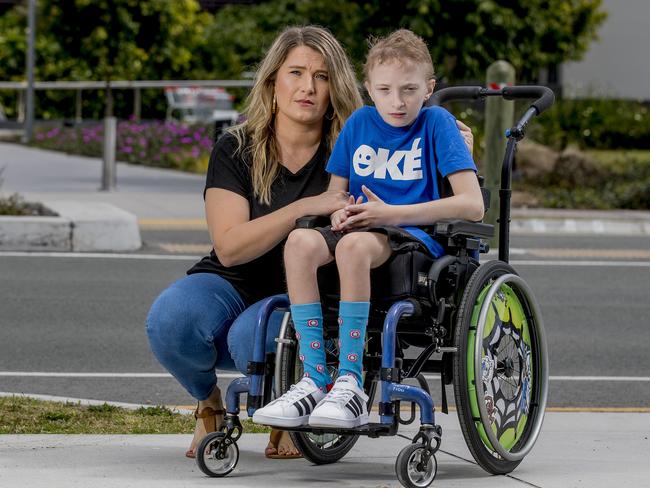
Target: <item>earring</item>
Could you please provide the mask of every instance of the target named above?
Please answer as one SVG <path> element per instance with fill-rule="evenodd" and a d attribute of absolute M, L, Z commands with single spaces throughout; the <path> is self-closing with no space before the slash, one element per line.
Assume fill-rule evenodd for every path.
<path fill-rule="evenodd" d="M 276 96 L 274 93 L 272 101 L 272 114 L 275 114 L 277 109 L 277 105 Z"/>

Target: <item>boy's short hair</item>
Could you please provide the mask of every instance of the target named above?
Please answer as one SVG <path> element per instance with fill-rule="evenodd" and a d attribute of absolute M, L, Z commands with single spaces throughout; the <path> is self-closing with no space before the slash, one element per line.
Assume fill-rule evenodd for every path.
<path fill-rule="evenodd" d="M 364 67 L 364 75 L 366 80 L 369 80 L 369 73 L 375 65 L 393 61 L 397 61 L 401 62 L 407 60 L 419 65 L 425 65 L 430 69 L 426 76 L 429 79 L 434 77 L 434 69 L 432 59 L 426 44 L 422 38 L 411 31 L 407 29 L 400 29 L 385 37 L 373 39 L 369 40 L 370 48 Z"/>

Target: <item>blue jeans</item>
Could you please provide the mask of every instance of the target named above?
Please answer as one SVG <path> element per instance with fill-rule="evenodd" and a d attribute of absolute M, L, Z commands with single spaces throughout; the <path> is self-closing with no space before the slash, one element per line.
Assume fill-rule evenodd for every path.
<path fill-rule="evenodd" d="M 146 329 L 151 349 L 157 359 L 197 401 L 208 399 L 216 384 L 215 368 L 237 370 L 245 374 L 248 361 L 252 358 L 256 318 L 261 301 L 247 308 L 240 295 L 228 281 L 218 275 L 209 273 L 198 273 L 184 277 L 171 285 L 154 301 L 146 321 Z M 275 351 L 275 339 L 279 333 L 283 312 L 275 311 L 270 318 L 267 331 L 266 352 Z"/>

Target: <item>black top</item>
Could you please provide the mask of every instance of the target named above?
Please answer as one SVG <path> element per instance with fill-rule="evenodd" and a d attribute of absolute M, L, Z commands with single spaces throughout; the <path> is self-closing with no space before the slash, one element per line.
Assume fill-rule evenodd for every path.
<path fill-rule="evenodd" d="M 272 192 L 271 204 L 267 206 L 254 199 L 250 167 L 250 156 L 244 151 L 236 153 L 237 141 L 233 135 L 226 133 L 217 142 L 213 148 L 208 167 L 205 188 L 222 188 L 243 196 L 248 200 L 250 208 L 250 220 L 269 214 L 301 198 L 317 195 L 326 190 L 329 178 L 324 169 L 326 161 L 326 151 L 322 142 L 314 156 L 304 167 L 294 174 L 282 165 L 278 175 L 271 188 Z M 230 267 L 226 267 L 221 264 L 213 249 L 210 254 L 194 265 L 187 273 L 191 274 L 203 272 L 215 273 L 228 280 L 249 304 L 269 296 L 286 292 L 286 284 L 283 263 L 283 241 L 263 255 L 247 263 Z"/>

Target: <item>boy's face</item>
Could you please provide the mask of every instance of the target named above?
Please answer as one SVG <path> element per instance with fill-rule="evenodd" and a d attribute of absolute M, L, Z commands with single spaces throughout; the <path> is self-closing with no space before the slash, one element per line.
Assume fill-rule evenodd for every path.
<path fill-rule="evenodd" d="M 365 86 L 383 120 L 390 125 L 396 127 L 402 127 L 410 125 L 416 119 L 423 104 L 431 95 L 435 86 L 435 81 L 427 78 L 427 67 L 408 61 L 403 62 L 395 60 L 376 65 L 369 71 L 369 78 Z"/>

